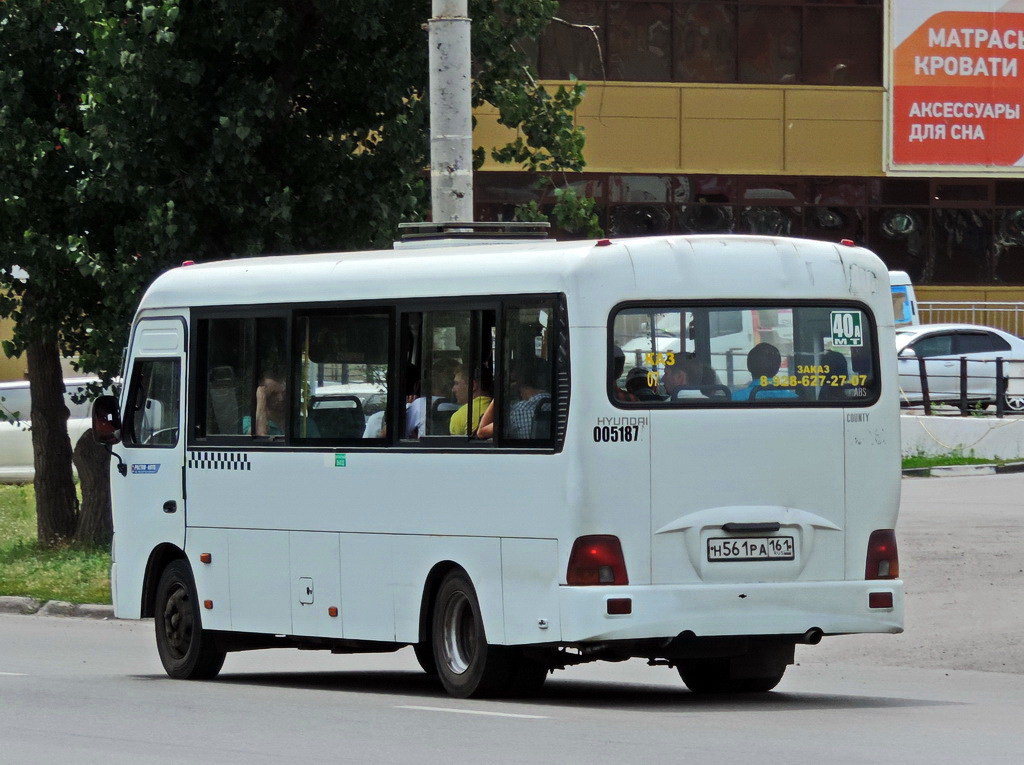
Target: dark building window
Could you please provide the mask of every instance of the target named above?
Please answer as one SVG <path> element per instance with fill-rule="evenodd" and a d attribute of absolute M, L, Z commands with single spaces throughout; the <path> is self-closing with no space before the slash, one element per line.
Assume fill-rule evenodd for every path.
<path fill-rule="evenodd" d="M 663 0 L 654 3 L 640 0 L 563 0 L 556 19 L 543 35 L 539 51 L 539 72 L 546 79 L 568 79 L 651 82 L 742 83 L 837 85 L 882 85 L 883 0 Z"/>
<path fill-rule="evenodd" d="M 692 2 L 679 4 L 674 8 L 673 21 L 673 80 L 680 82 L 737 82 L 736 46 L 737 42 L 737 10 L 735 5 L 716 2 Z"/>
<path fill-rule="evenodd" d="M 833 241 L 849 239 L 876 252 L 892 270 L 905 270 L 917 284 L 1024 284 L 1024 180 L 760 176 L 585 173 L 572 178 L 575 189 L 596 199 L 596 212 L 608 236 L 624 237 L 663 234 L 749 233 L 803 237 Z M 476 174 L 475 200 L 478 220 L 511 219 L 517 205 L 536 198 L 544 211 L 551 211 L 550 192 L 531 191 L 528 174 L 485 172 Z M 553 231 L 557 238 L 573 238 L 572 232 Z"/>

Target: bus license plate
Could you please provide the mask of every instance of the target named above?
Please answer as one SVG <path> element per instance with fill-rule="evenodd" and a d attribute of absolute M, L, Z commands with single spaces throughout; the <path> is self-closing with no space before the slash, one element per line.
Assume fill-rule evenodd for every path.
<path fill-rule="evenodd" d="M 709 562 L 728 561 L 776 561 L 793 560 L 795 556 L 794 536 L 775 536 L 773 537 L 750 537 L 708 538 L 707 543 L 707 558 Z"/>

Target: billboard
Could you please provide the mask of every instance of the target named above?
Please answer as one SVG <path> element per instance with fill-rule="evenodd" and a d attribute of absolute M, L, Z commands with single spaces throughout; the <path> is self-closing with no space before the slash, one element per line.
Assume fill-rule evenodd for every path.
<path fill-rule="evenodd" d="M 1024 101 L 1024 0 L 889 0 L 888 33 L 886 170 L 892 174 L 1024 175 L 1024 121 L 1021 114 Z"/>

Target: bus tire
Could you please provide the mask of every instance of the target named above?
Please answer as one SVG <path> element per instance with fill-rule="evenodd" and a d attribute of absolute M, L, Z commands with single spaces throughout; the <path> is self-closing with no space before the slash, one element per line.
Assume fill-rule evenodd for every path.
<path fill-rule="evenodd" d="M 488 645 L 475 589 L 468 576 L 462 570 L 454 570 L 447 574 L 439 588 L 432 617 L 432 641 L 437 672 L 443 686 L 450 695 L 460 698 L 494 696 L 505 692 L 509 687 L 514 669 L 513 654 L 507 647 Z"/>
<path fill-rule="evenodd" d="M 420 666 L 426 674 L 432 677 L 437 676 L 438 672 L 432 644 L 428 642 L 422 642 L 413 645 L 414 654 Z"/>
<path fill-rule="evenodd" d="M 219 672 L 225 659 L 225 651 L 220 649 L 210 632 L 202 629 L 200 608 L 192 573 L 187 561 L 179 559 L 170 562 L 162 573 L 157 587 L 154 613 L 158 653 L 167 675 L 175 679 L 213 679 Z"/>

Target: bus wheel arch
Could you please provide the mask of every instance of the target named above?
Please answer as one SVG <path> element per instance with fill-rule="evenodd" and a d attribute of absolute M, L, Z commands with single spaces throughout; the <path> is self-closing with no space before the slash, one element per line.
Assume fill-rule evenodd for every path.
<path fill-rule="evenodd" d="M 435 564 L 427 575 L 424 583 L 419 614 L 418 642 L 413 646 L 417 660 L 421 667 L 428 675 L 437 676 L 437 669 L 433 653 L 432 634 L 432 617 L 438 591 L 447 574 L 454 570 L 464 571 L 458 564 L 450 560 L 445 560 Z"/>
<path fill-rule="evenodd" d="M 164 570 L 173 560 L 186 559 L 185 553 L 178 546 L 168 543 L 162 543 L 152 551 L 146 565 L 142 590 L 141 618 L 151 618 L 155 616 L 156 589 Z"/>

